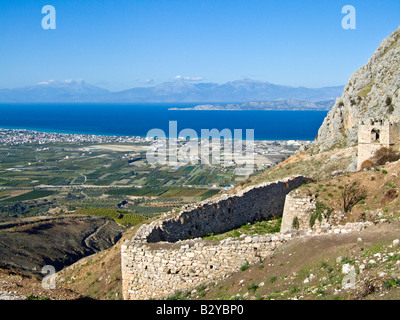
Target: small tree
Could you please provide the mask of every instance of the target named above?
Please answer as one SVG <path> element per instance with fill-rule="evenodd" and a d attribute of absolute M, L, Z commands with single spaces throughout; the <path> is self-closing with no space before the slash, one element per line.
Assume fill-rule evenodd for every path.
<path fill-rule="evenodd" d="M 345 213 L 350 212 L 353 207 L 358 203 L 366 198 L 366 192 L 364 188 L 358 187 L 356 183 L 351 184 L 347 183 L 341 190 L 341 198 L 343 209 Z"/>
<path fill-rule="evenodd" d="M 385 101 L 387 108 L 388 106 L 388 111 L 390 114 L 393 113 L 394 109 L 394 106 L 392 104 L 392 98 L 389 96 L 388 96 Z"/>
<path fill-rule="evenodd" d="M 377 165 L 383 165 L 387 163 L 388 162 L 394 162 L 400 159 L 400 154 L 391 148 L 390 148 L 383 147 L 378 150 L 375 153 L 372 159 L 371 160 Z"/>
<path fill-rule="evenodd" d="M 361 165 L 361 170 L 367 169 L 368 170 L 374 167 L 374 163 L 370 160 L 365 160 Z"/>

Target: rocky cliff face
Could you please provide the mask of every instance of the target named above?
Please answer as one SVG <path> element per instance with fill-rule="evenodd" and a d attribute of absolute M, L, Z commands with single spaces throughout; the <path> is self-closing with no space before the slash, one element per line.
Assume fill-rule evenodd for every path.
<path fill-rule="evenodd" d="M 320 129 L 313 148 L 313 152 L 320 152 L 335 146 L 352 146 L 357 144 L 358 125 L 360 120 L 377 117 L 382 118 L 388 118 L 392 121 L 400 120 L 400 27 L 383 41 L 370 59 L 367 64 L 362 67 L 353 74 L 345 88 L 342 97 L 337 99 L 334 106 L 328 115 Z"/>

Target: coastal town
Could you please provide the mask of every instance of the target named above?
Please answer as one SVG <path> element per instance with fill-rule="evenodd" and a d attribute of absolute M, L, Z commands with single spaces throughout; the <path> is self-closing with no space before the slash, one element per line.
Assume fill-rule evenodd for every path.
<path fill-rule="evenodd" d="M 50 132 L 44 132 L 22 129 L 0 129 L 0 144 L 4 146 L 11 146 L 28 144 L 33 145 L 35 144 L 42 145 L 54 143 L 72 143 L 78 145 L 85 144 L 130 144 L 151 145 L 159 143 L 162 139 L 150 137 L 128 136 L 116 136 L 85 134 L 58 133 Z M 272 141 L 254 140 L 252 146 L 254 154 L 264 156 L 270 157 L 272 161 L 268 164 L 272 165 L 284 157 L 292 154 L 301 147 L 310 144 L 311 141 L 296 140 L 282 141 Z M 188 141 L 181 138 L 176 141 L 178 149 Z M 213 148 L 211 143 L 210 148 Z"/>
<path fill-rule="evenodd" d="M 7 145 L 36 144 L 59 143 L 59 142 L 76 143 L 76 144 L 83 143 L 142 143 L 151 142 L 153 138 L 129 137 L 112 136 L 102 135 L 80 134 L 60 133 L 34 131 L 23 129 L 0 129 L 0 144 Z"/>

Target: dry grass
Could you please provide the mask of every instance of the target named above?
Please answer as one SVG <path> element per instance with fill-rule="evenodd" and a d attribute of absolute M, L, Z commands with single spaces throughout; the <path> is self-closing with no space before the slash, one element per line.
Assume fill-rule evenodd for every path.
<path fill-rule="evenodd" d="M 303 175 L 317 181 L 330 178 L 333 172 L 346 169 L 351 164 L 356 153 L 356 147 L 349 148 L 331 150 L 315 155 L 310 155 L 298 153 L 274 167 L 256 176 L 252 177 L 242 184 L 233 189 L 228 193 L 234 193 L 238 190 L 243 189 L 249 186 L 259 184 L 265 182 L 270 182 L 280 180 L 292 176 Z"/>
<path fill-rule="evenodd" d="M 209 284 L 198 299 L 206 299 L 211 300 L 216 299 L 229 300 L 249 295 L 246 299 L 283 300 L 297 298 L 308 300 L 322 299 L 326 300 L 341 299 L 367 299 L 379 297 L 382 292 L 372 292 L 361 297 L 356 290 L 341 291 L 337 294 L 334 290 L 342 290 L 341 282 L 343 278 L 341 271 L 342 266 L 346 261 L 339 263 L 335 260 L 339 257 L 343 257 L 349 260 L 361 259 L 366 252 L 374 253 L 391 244 L 393 240 L 398 238 L 398 230 L 400 222 L 389 224 L 380 224 L 356 233 L 346 234 L 328 234 L 292 240 L 276 251 L 273 257 L 250 266 L 247 270 L 239 272 L 215 285 Z M 399 295 L 400 289 L 391 289 L 385 297 L 396 299 Z M 303 282 L 310 274 L 314 275 L 313 279 L 308 283 Z M 365 273 L 372 277 L 376 269 Z M 358 280 L 362 281 L 363 276 L 358 276 Z M 358 242 L 358 238 L 363 238 L 362 242 Z"/>

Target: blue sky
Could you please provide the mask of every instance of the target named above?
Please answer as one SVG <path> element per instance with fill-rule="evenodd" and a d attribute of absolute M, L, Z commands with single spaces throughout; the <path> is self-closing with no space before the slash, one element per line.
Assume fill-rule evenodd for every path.
<path fill-rule="evenodd" d="M 98 0 L 94 1 L 62 0 L 0 0 L 0 88 L 11 88 L 30 85 L 46 80 L 83 79 L 90 83 L 115 91 L 138 86 L 154 85 L 180 76 L 188 81 L 216 82 L 220 83 L 246 78 L 293 86 L 315 87 L 344 85 L 355 70 L 365 64 L 382 40 L 400 26 L 400 0 L 373 1 L 367 0 L 183 0 Z M 341 27 L 343 5 L 354 5 L 357 15 L 357 30 L 347 30 Z M 53 5 L 56 10 L 56 30 L 44 30 L 40 24 L 44 15 L 41 11 L 44 5 Z"/>

